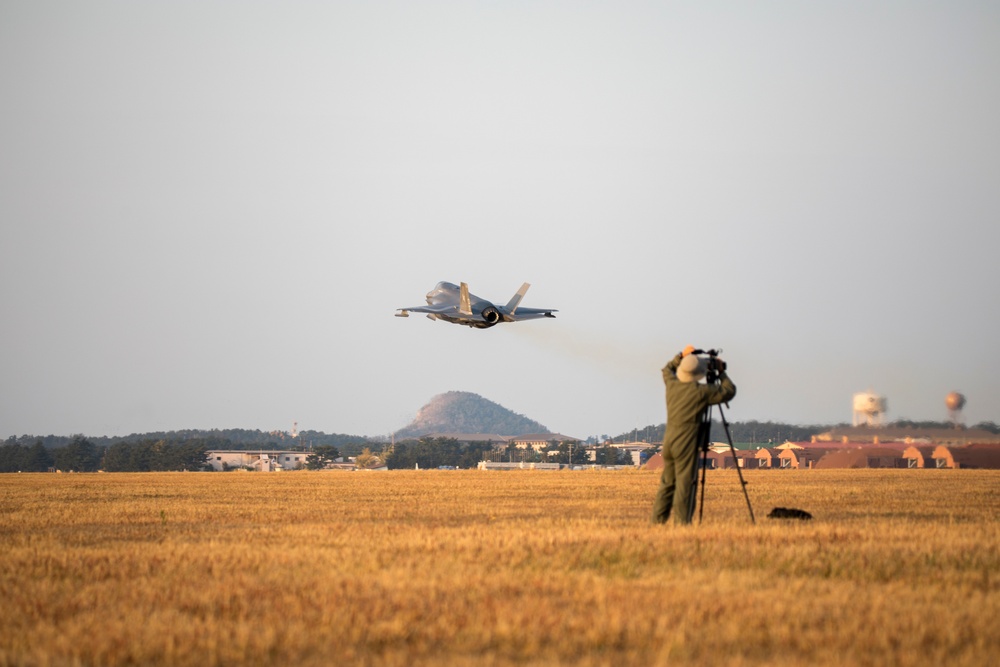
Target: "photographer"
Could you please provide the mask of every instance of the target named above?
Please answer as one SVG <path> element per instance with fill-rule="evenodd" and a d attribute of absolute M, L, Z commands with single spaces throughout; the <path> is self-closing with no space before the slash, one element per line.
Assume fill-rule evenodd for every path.
<path fill-rule="evenodd" d="M 673 505 L 678 507 L 673 520 L 678 524 L 690 524 L 694 515 L 697 479 L 696 464 L 699 446 L 707 447 L 710 425 L 706 419 L 708 406 L 728 402 L 736 395 L 736 387 L 727 375 L 725 363 L 712 352 L 707 359 L 698 355 L 701 351 L 689 346 L 671 360 L 662 371 L 666 389 L 667 420 L 662 450 L 663 469 L 653 509 L 652 522 L 664 523 L 669 519 Z M 711 370 L 714 381 L 706 385 L 701 382 Z"/>

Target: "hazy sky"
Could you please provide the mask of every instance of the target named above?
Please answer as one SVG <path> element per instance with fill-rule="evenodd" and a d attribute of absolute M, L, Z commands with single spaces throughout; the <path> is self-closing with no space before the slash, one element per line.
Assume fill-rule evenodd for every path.
<path fill-rule="evenodd" d="M 889 419 L 946 419 L 945 394 L 967 395 L 966 422 L 1000 421 L 1000 266 L 1000 4 L 993 2 L 400 2 L 60 2 L 0 0 L 0 433 L 113 435 L 188 428 L 309 429 L 376 436 L 402 428 L 436 393 L 470 390 L 570 436 L 612 434 L 665 421 L 661 366 L 686 344 L 722 348 L 739 391 L 727 417 L 817 424 L 852 420 L 851 395 L 870 389 L 888 397 Z M 560 309 L 557 318 L 475 330 L 417 317 L 393 318 L 398 307 L 413 306 L 440 280 L 466 281 L 480 297 L 505 303 L 524 280 L 533 284 L 522 305 Z"/>

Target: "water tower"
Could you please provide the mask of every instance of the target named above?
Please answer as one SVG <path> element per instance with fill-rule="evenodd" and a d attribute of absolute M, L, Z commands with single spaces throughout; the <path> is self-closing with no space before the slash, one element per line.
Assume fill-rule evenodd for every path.
<path fill-rule="evenodd" d="M 877 395 L 871 391 L 854 394 L 853 400 L 853 408 L 854 414 L 853 425 L 856 426 L 863 424 L 870 426 L 881 426 L 882 415 L 887 411 L 887 402 L 885 398 Z"/>
<path fill-rule="evenodd" d="M 945 404 L 949 413 L 949 419 L 955 428 L 961 428 L 963 421 L 962 414 L 962 410 L 966 402 L 964 395 L 958 392 L 951 392 L 945 398 Z"/>

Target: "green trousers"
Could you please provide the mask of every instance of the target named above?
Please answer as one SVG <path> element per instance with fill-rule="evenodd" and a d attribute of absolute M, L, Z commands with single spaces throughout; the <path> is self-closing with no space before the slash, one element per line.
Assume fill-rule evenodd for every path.
<path fill-rule="evenodd" d="M 698 447 L 695 440 L 683 442 L 675 442 L 671 445 L 665 445 L 661 453 L 664 464 L 656 497 L 654 502 L 652 518 L 653 523 L 667 523 L 673 509 L 675 524 L 690 524 L 693 518 L 697 487 L 697 481 L 695 474 Z"/>

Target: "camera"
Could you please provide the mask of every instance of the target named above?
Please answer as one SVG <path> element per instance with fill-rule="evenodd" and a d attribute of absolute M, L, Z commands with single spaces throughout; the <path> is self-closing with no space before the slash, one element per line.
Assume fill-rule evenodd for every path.
<path fill-rule="evenodd" d="M 708 356 L 707 365 L 706 381 L 710 384 L 715 382 L 719 379 L 719 374 L 727 369 L 727 363 L 717 357 L 723 351 L 720 349 L 712 349 L 708 350 L 695 350 L 694 354 L 704 354 Z"/>
<path fill-rule="evenodd" d="M 708 361 L 708 369 L 713 370 L 717 372 L 725 371 L 727 368 L 727 363 L 719 358 L 715 355 L 710 355 Z"/>

